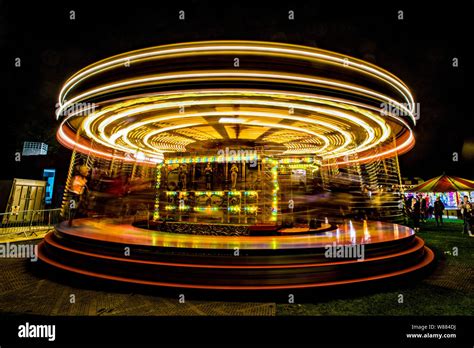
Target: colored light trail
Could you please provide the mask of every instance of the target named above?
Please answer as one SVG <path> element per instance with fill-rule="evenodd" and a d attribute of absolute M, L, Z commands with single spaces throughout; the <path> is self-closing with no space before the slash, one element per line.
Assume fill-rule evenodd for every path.
<path fill-rule="evenodd" d="M 316 156 L 320 160 L 342 164 L 367 161 L 393 156 L 407 151 L 415 144 L 411 128 L 415 123 L 413 97 L 405 84 L 389 72 L 363 61 L 331 52 L 307 47 L 275 43 L 236 41 L 215 41 L 160 46 L 122 54 L 91 65 L 71 77 L 62 88 L 59 97 L 58 117 L 77 104 L 91 105 L 89 114 L 69 113 L 62 121 L 57 136 L 62 144 L 83 153 L 92 153 L 98 157 L 113 158 L 153 165 L 161 163 L 173 153 L 194 152 L 203 143 L 221 143 L 227 141 L 243 141 L 278 149 L 277 156 Z M 239 56 L 246 68 L 228 67 L 235 56 Z M 209 70 L 209 60 L 215 63 L 215 70 Z M 387 112 L 384 107 L 391 104 L 393 113 Z M 256 59 L 267 63 L 263 69 Z M 277 59 L 284 60 L 288 65 L 281 65 Z M 189 63 L 183 71 L 184 60 Z M 308 61 L 316 68 L 308 68 Z"/>

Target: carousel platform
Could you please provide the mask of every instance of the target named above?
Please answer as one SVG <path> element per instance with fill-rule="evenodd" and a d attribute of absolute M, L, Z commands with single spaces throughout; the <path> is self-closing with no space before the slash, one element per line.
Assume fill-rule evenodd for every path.
<path fill-rule="evenodd" d="M 41 261 L 55 268 L 89 277 L 153 286 L 180 288 L 226 290 L 273 290 L 338 286 L 413 275 L 423 271 L 434 259 L 434 254 L 410 228 L 394 224 L 381 222 L 348 222 L 338 226 L 323 226 L 326 230 L 315 233 L 300 229 L 271 236 L 235 236 L 201 235 L 155 231 L 108 219 L 78 219 L 71 228 L 65 223 L 59 224 L 54 232 L 50 232 L 39 246 L 39 257 Z"/>

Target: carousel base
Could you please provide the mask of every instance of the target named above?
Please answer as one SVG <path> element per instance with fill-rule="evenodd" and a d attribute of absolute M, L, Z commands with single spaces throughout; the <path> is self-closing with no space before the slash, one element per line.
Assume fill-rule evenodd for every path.
<path fill-rule="evenodd" d="M 411 229 L 403 226 L 381 222 L 347 223 L 333 228 L 323 233 L 292 233 L 273 236 L 218 236 L 183 234 L 148 230 L 110 220 L 82 219 L 74 221 L 73 228 L 63 223 L 45 237 L 38 250 L 40 260 L 53 267 L 85 276 L 121 282 L 164 287 L 224 290 L 271 290 L 317 288 L 375 281 L 416 274 L 425 269 L 434 259 L 434 254 Z"/>

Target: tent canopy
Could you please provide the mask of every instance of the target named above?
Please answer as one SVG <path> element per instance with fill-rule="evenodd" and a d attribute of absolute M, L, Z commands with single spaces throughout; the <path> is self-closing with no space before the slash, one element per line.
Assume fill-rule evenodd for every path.
<path fill-rule="evenodd" d="M 474 181 L 462 178 L 452 176 L 444 175 L 439 176 L 431 179 L 407 191 L 412 192 L 445 192 L 468 191 L 474 191 Z"/>

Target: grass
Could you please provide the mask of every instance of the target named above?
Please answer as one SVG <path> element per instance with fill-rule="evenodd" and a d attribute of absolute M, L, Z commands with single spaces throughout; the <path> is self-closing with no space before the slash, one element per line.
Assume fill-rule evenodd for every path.
<path fill-rule="evenodd" d="M 435 221 L 431 220 L 423 224 L 417 235 L 424 239 L 427 245 L 435 251 L 442 252 L 443 254 L 450 251 L 452 252 L 454 247 L 459 248 L 459 255 L 455 260 L 459 262 L 471 262 L 471 266 L 474 258 L 473 256 L 474 238 L 462 233 L 463 228 L 463 224 L 462 220 L 455 220 L 445 221 L 444 226 L 437 227 Z"/>
<path fill-rule="evenodd" d="M 446 220 L 444 225 L 438 228 L 433 220 L 429 220 L 421 225 L 421 229 L 418 234 L 435 253 L 437 260 L 436 267 L 432 273 L 423 279 L 413 281 L 407 284 L 394 284 L 375 291 L 363 288 L 355 290 L 339 291 L 335 297 L 330 296 L 307 298 L 300 304 L 296 297 L 295 304 L 277 304 L 277 315 L 386 315 L 404 316 L 409 315 L 472 315 L 474 306 L 472 273 L 474 262 L 474 238 L 461 233 L 463 225 L 461 220 Z M 399 301 L 403 296 L 403 302 Z"/>

